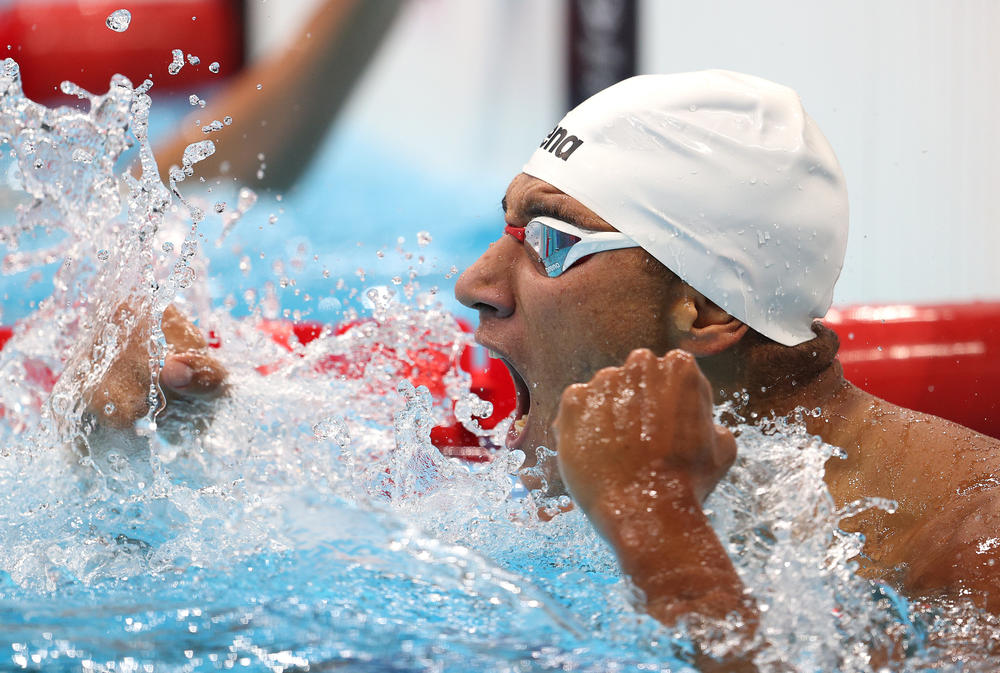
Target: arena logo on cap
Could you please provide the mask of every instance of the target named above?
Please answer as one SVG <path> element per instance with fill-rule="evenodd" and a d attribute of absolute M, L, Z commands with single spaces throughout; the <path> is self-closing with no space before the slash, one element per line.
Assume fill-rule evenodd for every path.
<path fill-rule="evenodd" d="M 577 148 L 583 144 L 583 140 L 574 135 L 570 135 L 566 129 L 560 126 L 556 126 L 546 137 L 541 144 L 540 148 L 545 149 L 559 158 L 566 161 Z"/>

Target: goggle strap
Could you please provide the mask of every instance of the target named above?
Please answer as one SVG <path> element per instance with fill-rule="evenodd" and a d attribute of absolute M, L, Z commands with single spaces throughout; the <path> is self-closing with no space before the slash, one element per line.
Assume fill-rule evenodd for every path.
<path fill-rule="evenodd" d="M 506 225 L 504 229 L 504 233 L 512 236 L 520 242 L 522 243 L 525 241 L 526 233 L 524 227 L 514 227 L 510 225 Z"/>
<path fill-rule="evenodd" d="M 567 268 L 580 259 L 593 253 L 614 250 L 635 247 L 640 247 L 633 240 L 619 233 L 620 238 L 606 238 L 602 240 L 583 240 L 571 247 L 563 263 L 564 267 Z"/>

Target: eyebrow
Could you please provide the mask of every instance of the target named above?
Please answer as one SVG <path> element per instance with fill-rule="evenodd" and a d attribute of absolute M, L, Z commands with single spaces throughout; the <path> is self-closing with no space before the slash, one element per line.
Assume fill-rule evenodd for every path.
<path fill-rule="evenodd" d="M 595 230 L 591 227 L 578 221 L 567 204 L 563 202 L 555 202 L 539 200 L 533 200 L 526 205 L 523 211 L 524 216 L 529 219 L 542 216 L 548 216 L 569 223 L 586 230 Z M 505 215 L 509 206 L 505 195 L 501 200 L 501 207 Z"/>

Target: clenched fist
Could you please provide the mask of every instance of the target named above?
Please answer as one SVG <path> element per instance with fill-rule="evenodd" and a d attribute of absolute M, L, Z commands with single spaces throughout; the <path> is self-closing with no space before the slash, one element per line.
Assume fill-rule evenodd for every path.
<path fill-rule="evenodd" d="M 147 402 L 151 380 L 148 346 L 152 331 L 150 321 L 125 304 L 116 310 L 113 320 L 119 324 L 133 320 L 137 326 L 131 330 L 128 340 L 102 379 L 83 392 L 89 411 L 94 414 L 103 425 L 119 428 L 127 428 L 147 413 Z M 159 373 L 159 383 L 167 399 L 183 396 L 215 396 L 223 391 L 227 371 L 208 353 L 206 341 L 196 327 L 172 305 L 164 311 L 161 327 L 168 345 L 168 351 L 162 368 Z"/>
<path fill-rule="evenodd" d="M 622 493 L 638 486 L 668 496 L 661 486 L 672 492 L 682 489 L 700 504 L 731 465 L 736 455 L 736 443 L 728 430 L 714 423 L 712 395 L 708 381 L 701 373 L 692 355 L 682 351 L 672 351 L 659 358 L 644 349 L 631 352 L 624 366 L 601 369 L 589 383 L 571 385 L 564 391 L 555 425 L 558 439 L 558 460 L 563 479 L 577 503 L 586 511 L 596 502 L 613 492 Z"/>
<path fill-rule="evenodd" d="M 667 625 L 692 614 L 719 619 L 735 613 L 752 622 L 753 606 L 745 599 L 741 582 L 702 510 L 701 503 L 733 463 L 737 446 L 731 432 L 714 423 L 711 388 L 690 354 L 675 350 L 659 358 L 646 349 L 631 352 L 624 366 L 602 369 L 588 383 L 569 386 L 564 392 L 554 426 L 557 434 L 557 458 L 561 475 L 573 499 L 615 551 L 623 571 L 643 593 L 645 610 Z"/>

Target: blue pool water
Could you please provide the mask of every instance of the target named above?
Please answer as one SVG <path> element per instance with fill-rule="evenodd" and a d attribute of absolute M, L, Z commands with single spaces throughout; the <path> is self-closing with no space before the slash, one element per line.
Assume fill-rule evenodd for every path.
<path fill-rule="evenodd" d="M 167 671 L 237 670 L 462 671 L 688 671 L 692 637 L 711 651 L 752 651 L 760 670 L 868 671 L 879 652 L 892 651 L 891 670 L 990 670 L 992 619 L 959 606 L 909 605 L 888 589 L 858 578 L 852 570 L 862 541 L 836 529 L 840 516 L 823 484 L 823 464 L 834 454 L 793 418 L 742 428 L 739 461 L 708 502 L 710 516 L 762 613 L 757 641 L 746 643 L 726 624 L 666 629 L 636 609 L 634 592 L 582 515 L 573 511 L 542 523 L 536 510 L 549 504 L 518 486 L 519 454 L 501 451 L 484 466 L 443 457 L 429 442 L 429 428 L 447 419 L 453 400 L 472 401 L 456 358 L 466 340 L 450 311 L 450 266 L 469 261 L 496 230 L 495 186 L 483 186 L 491 205 L 486 213 L 393 213 L 381 179 L 407 184 L 419 196 L 450 188 L 411 174 L 404 179 L 333 162 L 327 169 L 340 192 L 308 196 L 310 177 L 301 195 L 263 200 L 222 239 L 222 218 L 196 216 L 221 198 L 235 204 L 237 194 L 181 187 L 187 206 L 147 175 L 122 197 L 114 163 L 132 137 L 149 160 L 143 131 L 148 97 L 120 79 L 85 112 L 42 109 L 19 96 L 16 65 L 8 59 L 0 72 L 0 136 L 9 148 L 8 182 L 22 191 L 20 211 L 4 215 L 5 264 L 24 259 L 28 275 L 47 262 L 18 255 L 47 249 L 54 259 L 18 316 L 22 328 L 0 355 L 0 665 L 2 670 Z M 230 372 L 230 392 L 215 403 L 184 401 L 126 433 L 98 427 L 80 401 L 87 383 L 99 380 L 134 327 L 110 319 L 123 300 L 155 316 L 172 300 L 222 337 L 218 356 Z M 285 313 L 335 320 L 355 312 L 366 320 L 340 335 L 323 337 L 289 353 L 257 329 L 257 319 Z M 452 360 L 443 398 L 406 384 L 398 353 L 430 345 Z M 335 195 L 358 206 L 324 220 L 324 208 Z M 62 375 L 53 390 L 37 373 L 47 368 Z M 154 361 L 163 355 L 156 334 L 147 346 Z"/>

